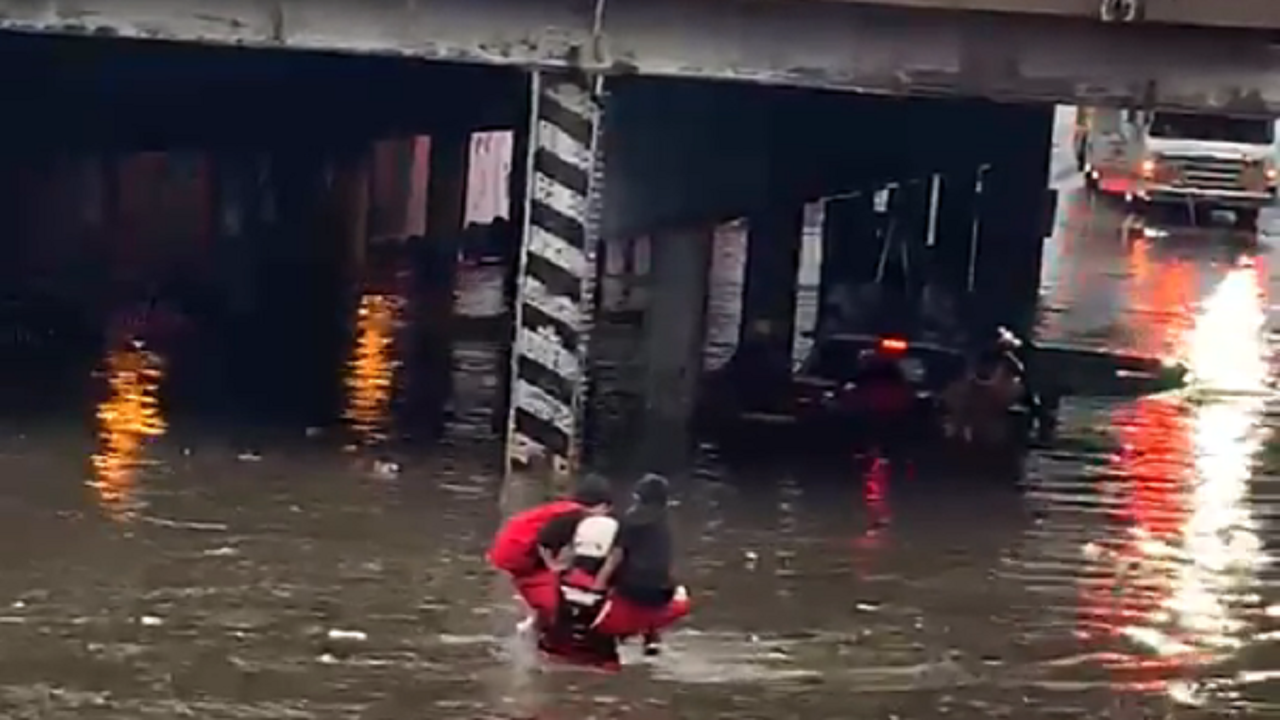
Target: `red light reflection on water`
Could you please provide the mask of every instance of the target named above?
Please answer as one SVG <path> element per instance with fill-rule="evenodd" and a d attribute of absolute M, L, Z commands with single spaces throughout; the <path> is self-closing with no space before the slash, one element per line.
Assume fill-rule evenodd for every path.
<path fill-rule="evenodd" d="M 1152 616 L 1171 595 L 1171 579 L 1164 571 L 1155 571 L 1148 559 L 1150 543 L 1174 542 L 1190 513 L 1184 478 L 1193 459 L 1189 422 L 1181 410 L 1179 398 L 1145 397 L 1113 413 L 1113 422 L 1123 448 L 1114 456 L 1110 476 L 1100 480 L 1113 503 L 1110 519 L 1116 529 L 1100 546 L 1098 560 L 1108 579 L 1081 585 L 1079 632 L 1082 637 L 1114 636 Z"/>
<path fill-rule="evenodd" d="M 885 545 L 885 535 L 892 519 L 888 495 L 892 464 L 882 457 L 874 457 L 862 478 L 862 499 L 867 512 L 867 528 L 853 540 L 855 560 L 854 565 L 855 570 L 861 578 L 870 575 L 873 569 L 873 561 Z"/>
<path fill-rule="evenodd" d="M 1101 664 L 1114 674 L 1114 682 L 1133 689 L 1172 689 L 1171 681 L 1195 667 L 1224 661 L 1252 641 L 1250 624 L 1232 607 L 1261 558 L 1246 497 L 1251 477 L 1251 461 L 1260 444 L 1255 429 L 1266 404 L 1269 351 L 1263 338 L 1266 264 L 1255 260 L 1239 261 L 1202 296 L 1197 272 L 1184 261 L 1147 264 L 1146 245 L 1138 242 L 1131 257 L 1134 267 L 1133 307 L 1143 309 L 1141 325 L 1135 329 L 1136 352 L 1185 360 L 1193 371 L 1200 402 L 1191 402 L 1182 394 L 1143 398 L 1115 410 L 1111 417 L 1120 448 L 1113 456 L 1109 473 L 1097 481 L 1114 528 L 1085 549 L 1093 567 L 1080 586 L 1079 636 L 1103 643 Z"/>
<path fill-rule="evenodd" d="M 1187 485 L 1195 457 L 1191 420 L 1180 397 L 1157 396 L 1141 398 L 1115 409 L 1110 418 L 1120 448 L 1112 457 L 1110 472 L 1098 480 L 1114 530 L 1092 549 L 1097 572 L 1105 577 L 1081 583 L 1077 633 L 1083 639 L 1119 638 L 1157 614 L 1173 594 L 1173 576 L 1168 564 L 1151 558 L 1152 548 L 1175 542 L 1191 514 Z M 1128 329 L 1135 353 L 1155 356 L 1184 355 L 1188 334 L 1193 327 L 1198 278 L 1195 268 L 1183 261 L 1156 264 L 1148 257 L 1149 245 L 1138 241 L 1130 247 L 1129 263 L 1133 281 L 1129 306 L 1138 310 L 1139 324 Z M 1115 679 L 1132 688 L 1157 689 L 1164 686 L 1161 678 L 1192 659 L 1183 653 L 1155 656 L 1118 652 L 1105 654 L 1101 665 L 1124 676 Z"/>

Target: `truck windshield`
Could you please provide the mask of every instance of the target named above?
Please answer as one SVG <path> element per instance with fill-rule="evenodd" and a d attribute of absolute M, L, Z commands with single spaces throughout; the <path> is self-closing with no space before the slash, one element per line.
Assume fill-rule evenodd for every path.
<path fill-rule="evenodd" d="M 1149 133 L 1151 137 L 1164 138 L 1176 138 L 1256 144 L 1271 144 L 1275 138 L 1275 126 L 1272 120 L 1237 118 L 1209 115 L 1170 113 L 1155 113 Z"/>

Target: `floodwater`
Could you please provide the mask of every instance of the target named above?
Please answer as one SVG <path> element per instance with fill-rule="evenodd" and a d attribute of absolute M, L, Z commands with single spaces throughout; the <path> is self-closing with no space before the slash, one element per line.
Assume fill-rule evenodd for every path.
<path fill-rule="evenodd" d="M 351 299 L 339 351 L 299 349 L 296 333 L 258 333 L 231 378 L 208 379 L 209 353 L 179 352 L 186 328 L 167 341 L 130 341 L 124 332 L 71 389 L 72 410 L 7 419 L 0 440 L 0 714 L 14 719 L 303 718 L 701 718 L 1148 718 L 1274 717 L 1280 710 L 1280 609 L 1273 565 L 1280 456 L 1270 438 L 1274 414 L 1272 291 L 1280 287 L 1268 251 L 1235 250 L 1214 231 L 1145 232 L 1069 188 L 1045 264 L 1043 337 L 1158 354 L 1187 361 L 1196 377 L 1189 391 L 1135 400 L 1076 399 L 1063 407 L 1063 448 L 1031 457 L 1023 479 L 915 474 L 902 467 L 727 471 L 707 448 L 690 476 L 677 479 L 676 531 L 697 610 L 653 661 L 633 656 L 617 676 L 542 668 L 512 639 L 515 611 L 508 588 L 483 565 L 482 553 L 499 517 L 500 481 L 491 413 L 502 356 L 483 333 L 451 344 L 451 401 L 439 432 L 404 399 L 433 396 L 417 379 L 440 362 L 431 336 L 416 332 L 413 295 L 394 282 L 369 286 Z M 263 423 L 230 389 L 249 377 L 259 410 L 275 398 L 294 398 L 314 375 L 330 379 L 308 411 Z M 719 258 L 708 359 L 723 357 L 733 296 L 731 251 Z M 501 273 L 480 267 L 461 278 L 461 313 L 485 315 Z M 634 337 L 623 322 L 601 328 L 600 345 L 623 357 Z M 610 387 L 625 386 L 629 368 L 609 361 L 599 370 Z M 196 401 L 212 387 L 221 400 L 215 414 Z M 625 392 L 605 392 L 601 403 L 626 405 Z M 625 431 L 600 437 L 606 453 Z"/>

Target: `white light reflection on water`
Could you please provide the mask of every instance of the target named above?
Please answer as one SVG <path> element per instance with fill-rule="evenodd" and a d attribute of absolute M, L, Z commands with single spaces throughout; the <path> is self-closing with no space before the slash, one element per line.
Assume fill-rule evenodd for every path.
<path fill-rule="evenodd" d="M 1180 575 L 1174 607 L 1189 628 L 1201 634 L 1207 644 L 1234 649 L 1243 643 L 1244 624 L 1231 618 L 1225 602 L 1252 580 L 1263 561 L 1256 520 L 1247 501 L 1253 458 L 1262 447 L 1261 422 L 1269 392 L 1264 330 L 1265 318 L 1257 274 L 1251 266 L 1233 269 L 1207 303 L 1191 339 L 1191 364 L 1205 392 L 1214 395 L 1196 409 L 1193 423 L 1196 481 L 1192 494 L 1192 512 L 1183 533 L 1190 561 Z"/>
<path fill-rule="evenodd" d="M 1130 582 L 1149 583 L 1163 599 L 1130 621 L 1119 633 L 1169 661 L 1164 668 L 1218 665 L 1230 659 L 1254 639 L 1247 606 L 1255 603 L 1249 593 L 1265 560 L 1248 497 L 1253 461 L 1262 444 L 1261 421 L 1269 395 L 1264 303 L 1258 270 L 1248 261 L 1233 268 L 1201 306 L 1190 331 L 1186 336 L 1186 358 L 1194 375 L 1194 389 L 1188 397 L 1190 416 L 1191 476 L 1172 486 L 1181 486 L 1187 512 L 1174 536 L 1166 538 L 1135 531 L 1137 553 L 1128 572 Z M 1162 685 L 1174 701 L 1195 705 L 1205 700 L 1192 685 L 1179 682 Z"/>

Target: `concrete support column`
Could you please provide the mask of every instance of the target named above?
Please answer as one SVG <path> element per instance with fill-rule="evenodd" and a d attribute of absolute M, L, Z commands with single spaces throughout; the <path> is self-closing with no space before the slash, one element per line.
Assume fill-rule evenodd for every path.
<path fill-rule="evenodd" d="M 650 302 L 644 316 L 644 361 L 642 437 L 640 463 L 645 471 L 664 472 L 681 467 L 687 458 L 691 442 L 691 425 L 702 366 L 702 352 L 711 255 L 714 241 L 714 226 L 689 230 L 664 233 L 652 238 Z"/>
<path fill-rule="evenodd" d="M 372 149 L 370 236 L 374 242 L 397 241 L 423 234 L 428 202 L 426 198 L 433 149 L 431 139 L 426 136 L 402 136 L 382 139 L 374 143 Z M 452 186 L 458 183 L 465 189 L 466 177 L 466 160 L 469 151 L 470 132 L 438 132 L 434 158 L 446 177 L 435 176 Z M 453 176 L 460 161 L 463 175 L 460 181 Z M 468 144 L 460 156 L 456 151 L 458 141 Z M 446 197 L 458 193 L 452 187 L 444 190 Z M 447 198 L 447 206 L 452 213 L 452 198 Z M 458 209 L 459 225 L 462 210 Z"/>
<path fill-rule="evenodd" d="M 750 346 L 775 362 L 785 362 L 790 367 L 795 321 L 797 286 L 804 208 L 801 203 L 766 210 L 748 217 L 748 249 L 743 296 L 740 349 Z"/>
<path fill-rule="evenodd" d="M 448 128 L 432 132 L 430 139 L 429 164 L 426 198 L 426 220 L 423 255 L 429 259 L 427 277 L 433 296 L 438 296 L 439 301 L 436 307 L 448 317 L 452 315 L 452 303 L 458 257 L 462 235 L 465 211 L 471 132 L 464 128 Z"/>
<path fill-rule="evenodd" d="M 976 279 L 978 291 L 984 298 L 983 304 L 992 308 L 990 322 L 1011 324 L 1025 328 L 1033 321 L 1038 293 L 1044 237 L 1048 228 L 1049 201 L 1052 196 L 1048 189 L 1049 162 L 1052 143 L 1053 106 L 1002 108 L 1002 129 L 994 135 L 1001 140 L 990 149 L 990 169 L 983 176 L 980 188 L 978 253 Z"/>
<path fill-rule="evenodd" d="M 508 236 L 503 238 L 501 256 L 505 271 L 503 281 L 503 308 L 507 324 L 504 328 L 506 342 L 502 349 L 502 368 L 511 368 L 514 355 L 514 339 L 513 330 L 519 291 L 519 279 L 523 270 L 521 262 L 526 212 L 529 204 L 523 199 L 528 180 L 532 158 L 529 150 L 531 139 L 528 126 L 513 132 L 511 167 L 507 190 L 510 201 L 510 225 Z M 505 439 L 510 422 L 513 373 L 508 371 L 500 374 L 497 405 L 494 409 L 492 429 L 497 436 Z"/>
<path fill-rule="evenodd" d="M 324 206 L 332 200 L 326 179 L 326 159 L 313 148 L 293 147 L 273 153 L 259 176 L 259 184 L 271 209 L 261 240 L 263 247 L 256 275 L 258 288 L 252 313 L 244 318 L 246 335 L 279 339 L 284 331 L 292 342 L 277 345 L 281 350 L 267 357 L 251 350 L 237 358 L 253 393 L 250 402 L 261 403 L 261 411 L 275 413 L 283 407 L 300 408 L 307 423 L 329 415 L 336 399 L 336 389 L 320 393 L 309 374 L 296 371 L 300 367 L 341 362 L 347 331 L 341 319 L 344 301 L 342 268 L 343 248 Z"/>
<path fill-rule="evenodd" d="M 340 235 L 349 260 L 354 267 L 356 277 L 361 274 L 367 257 L 368 221 L 370 202 L 369 154 L 362 150 L 343 156 L 335 169 L 334 190 L 339 207 L 337 213 L 341 220 Z"/>
<path fill-rule="evenodd" d="M 524 190 L 523 230 L 516 282 L 513 346 L 505 464 L 507 472 L 541 475 L 545 467 L 553 476 L 536 478 L 560 487 L 576 469 L 579 457 L 581 414 L 586 388 L 587 337 L 589 333 L 594 246 L 599 233 L 594 211 L 600 188 L 598 180 L 598 130 L 602 113 L 591 80 L 576 74 L 536 71 L 531 74 L 531 108 L 528 130 L 527 180 Z"/>
<path fill-rule="evenodd" d="M 422 236 L 411 236 L 409 250 L 414 268 L 413 312 L 417 319 L 412 340 L 414 363 L 419 369 L 411 386 L 410 421 L 426 440 L 437 440 L 445 434 L 447 420 L 446 408 L 453 389 L 452 354 L 454 294 L 465 207 L 471 132 L 465 127 L 433 128 L 427 154 L 425 207 L 425 225 Z M 410 177 L 391 186 L 408 201 L 414 194 Z M 405 204 L 398 213 L 399 222 L 382 224 L 384 230 L 394 225 L 399 233 L 405 215 L 416 212 Z"/>
<path fill-rule="evenodd" d="M 832 321 L 838 325 L 841 317 L 848 317 L 852 310 L 853 294 L 856 288 L 870 281 L 874 276 L 879 247 L 876 241 L 876 219 L 873 203 L 873 193 L 865 192 L 856 195 L 828 200 L 825 204 L 822 233 L 822 258 L 820 276 L 820 304 L 817 324 L 820 329 Z"/>

